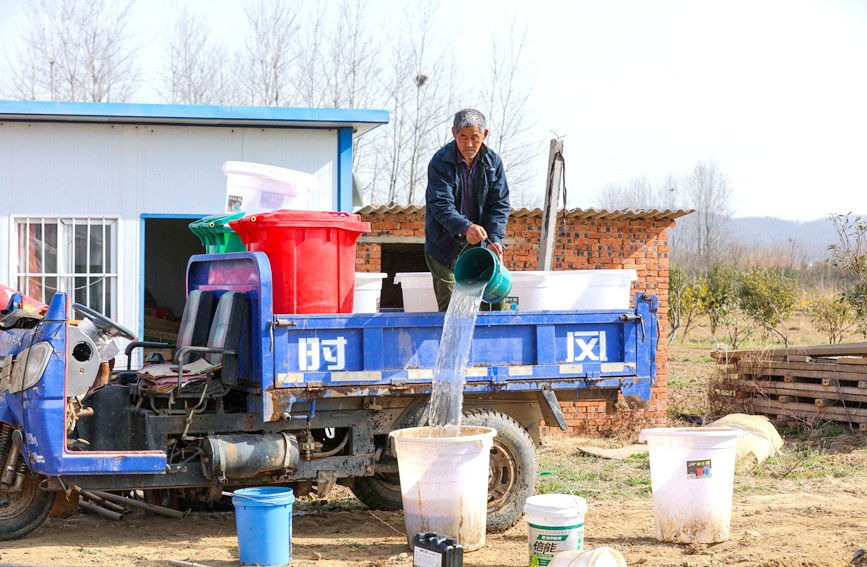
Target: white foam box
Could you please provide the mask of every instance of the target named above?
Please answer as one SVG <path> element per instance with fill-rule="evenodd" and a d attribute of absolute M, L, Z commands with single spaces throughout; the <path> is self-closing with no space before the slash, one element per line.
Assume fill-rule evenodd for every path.
<path fill-rule="evenodd" d="M 505 301 L 507 309 L 525 311 L 569 310 L 620 310 L 629 308 L 632 282 L 637 280 L 637 271 L 630 269 L 602 269 L 598 270 L 532 271 L 512 271 L 512 289 Z M 430 272 L 396 273 L 395 284 L 401 284 L 405 312 L 436 312 L 437 306 Z"/>
<path fill-rule="evenodd" d="M 282 209 L 306 210 L 309 196 L 313 191 L 318 191 L 318 179 L 312 175 L 285 168 L 249 162 L 226 161 L 221 169 L 227 178 L 226 201 L 226 212 L 242 212 L 253 214 Z"/>
<path fill-rule="evenodd" d="M 394 284 L 400 284 L 402 293 L 404 309 L 405 312 L 437 312 L 438 310 L 436 298 L 433 287 L 433 282 L 432 275 L 428 272 L 413 272 L 409 273 L 395 273 Z"/>
<path fill-rule="evenodd" d="M 620 310 L 629 308 L 631 283 L 637 280 L 636 270 L 626 269 L 601 269 L 592 270 L 536 271 L 512 271 L 512 288 L 506 301 L 507 309 L 525 311 L 566 310 Z"/>
<path fill-rule="evenodd" d="M 355 276 L 353 306 L 353 313 L 375 313 L 379 311 L 382 286 L 383 280 L 387 277 L 387 273 L 376 273 L 356 272 Z"/>

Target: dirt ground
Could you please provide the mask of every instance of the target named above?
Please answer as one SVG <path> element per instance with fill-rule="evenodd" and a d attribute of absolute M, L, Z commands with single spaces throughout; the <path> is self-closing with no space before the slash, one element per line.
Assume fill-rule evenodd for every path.
<path fill-rule="evenodd" d="M 732 509 L 732 534 L 729 541 L 712 546 L 663 544 L 655 540 L 651 497 L 599 499 L 588 496 L 589 510 L 586 519 L 586 547 L 611 546 L 621 551 L 630 565 L 708 566 L 715 565 L 816 566 L 846 565 L 855 550 L 867 546 L 867 478 L 862 474 L 856 479 L 823 478 L 783 483 L 781 492 L 754 494 L 749 483 L 738 480 Z M 189 561 L 215 567 L 237 565 L 237 544 L 233 513 L 195 513 L 181 521 L 136 513 L 117 523 L 81 513 L 66 519 L 53 518 L 31 536 L 19 541 L 5 543 L 0 551 L 0 563 L 83 566 L 102 565 L 169 565 L 168 559 Z M 293 566 L 371 567 L 413 565 L 403 535 L 403 514 L 359 509 L 353 501 L 346 499 L 322 507 L 310 506 L 293 519 Z M 465 566 L 527 566 L 527 527 L 523 521 L 504 534 L 489 535 L 486 547 L 465 557 Z M 572 451 L 580 440 L 570 439 L 555 442 L 549 450 Z"/>
<path fill-rule="evenodd" d="M 656 541 L 647 460 L 613 461 L 585 456 L 577 448 L 588 440 L 570 438 L 549 440 L 540 453 L 543 470 L 554 470 L 559 477 L 586 487 L 588 504 L 585 532 L 586 547 L 610 546 L 622 552 L 629 565 L 678 566 L 756 565 L 761 566 L 846 566 L 856 550 L 867 546 L 867 437 L 838 429 L 829 437 L 819 430 L 810 437 L 788 438 L 782 454 L 757 471 L 736 476 L 730 540 L 716 545 L 677 545 Z M 0 564 L 91 566 L 96 565 L 166 566 L 174 559 L 215 567 L 239 564 L 233 513 L 194 513 L 182 521 L 135 513 L 116 523 L 83 513 L 67 518 L 53 518 L 24 540 L 0 543 Z M 297 504 L 293 521 L 293 566 L 376 567 L 413 565 L 403 532 L 403 514 L 365 510 L 345 491 L 329 502 Z M 465 557 L 464 565 L 480 567 L 527 566 L 527 524 L 523 520 L 504 534 L 488 535 L 486 547 Z M 671 365 L 672 400 L 678 411 L 689 414 L 701 413 L 703 381 L 710 368 L 675 356 Z"/>

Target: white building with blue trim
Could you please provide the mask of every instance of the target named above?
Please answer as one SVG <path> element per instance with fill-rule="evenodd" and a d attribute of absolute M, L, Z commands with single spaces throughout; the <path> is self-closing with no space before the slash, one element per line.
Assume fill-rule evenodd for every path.
<path fill-rule="evenodd" d="M 228 160 L 276 165 L 316 176 L 320 188 L 307 202 L 310 210 L 351 211 L 353 198 L 352 165 L 353 138 L 389 121 L 387 110 L 316 109 L 0 101 L 0 282 L 46 302 L 59 289 L 144 335 L 161 338 L 160 320 L 170 323 L 181 315 L 184 300 L 183 275 L 188 257 L 204 249 L 186 225 L 199 218 L 225 211 L 226 180 L 220 167 Z"/>

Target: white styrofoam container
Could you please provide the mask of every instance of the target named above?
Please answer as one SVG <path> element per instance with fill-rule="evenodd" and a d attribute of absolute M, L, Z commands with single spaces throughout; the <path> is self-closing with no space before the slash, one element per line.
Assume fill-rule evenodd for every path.
<path fill-rule="evenodd" d="M 306 210 L 309 193 L 318 190 L 318 179 L 312 175 L 285 168 L 248 162 L 226 161 L 221 169 L 227 177 L 226 212 L 235 212 L 242 211 L 248 214 L 253 214 L 282 209 Z"/>
<path fill-rule="evenodd" d="M 594 270 L 536 271 L 512 271 L 512 289 L 506 301 L 508 309 L 524 311 L 569 310 L 594 310 L 629 309 L 631 281 L 637 281 L 637 271 L 630 269 L 603 269 Z"/>
<path fill-rule="evenodd" d="M 631 283 L 637 280 L 637 271 L 630 269 L 606 269 L 602 270 L 532 271 L 511 271 L 512 288 L 506 301 L 507 309 L 525 311 L 568 310 L 617 310 L 629 308 Z M 396 273 L 395 284 L 401 283 L 405 312 L 436 312 L 437 307 L 432 278 L 429 272 Z"/>
<path fill-rule="evenodd" d="M 387 273 L 376 273 L 356 272 L 355 277 L 353 305 L 353 313 L 375 313 L 379 310 L 382 285 L 383 279 L 387 277 Z"/>
<path fill-rule="evenodd" d="M 404 309 L 405 312 L 437 312 L 438 308 L 436 298 L 433 287 L 433 282 L 432 275 L 428 272 L 413 272 L 409 273 L 395 273 L 394 283 L 401 285 Z"/>

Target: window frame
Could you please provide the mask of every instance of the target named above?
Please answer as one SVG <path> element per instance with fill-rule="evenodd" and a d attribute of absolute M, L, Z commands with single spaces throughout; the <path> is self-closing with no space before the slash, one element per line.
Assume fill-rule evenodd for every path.
<path fill-rule="evenodd" d="M 92 306 L 90 292 L 85 293 L 84 304 L 114 319 L 118 313 L 120 217 L 111 215 L 16 215 L 11 217 L 10 228 L 12 234 L 10 250 L 10 275 L 14 287 L 23 287 L 20 292 L 29 296 L 31 281 L 38 280 L 43 298 L 35 297 L 46 303 L 51 302 L 51 296 L 46 296 L 46 280 L 54 278 L 57 284 L 56 292 L 66 292 L 71 301 L 76 301 L 76 279 L 85 278 L 85 288 L 89 288 L 97 282 L 103 282 L 99 305 Z M 35 254 L 41 257 L 41 271 L 33 271 L 29 265 L 30 241 L 22 243 L 22 229 L 26 235 L 32 226 L 40 226 L 42 237 L 40 249 L 35 249 Z M 45 270 L 46 247 L 52 243 L 45 243 L 45 226 L 56 225 L 56 262 L 55 271 L 49 272 Z M 93 247 L 93 236 L 102 234 L 101 272 L 91 270 L 91 251 Z M 82 252 L 76 249 L 76 231 L 85 226 L 86 249 L 83 258 L 76 256 Z M 76 271 L 76 265 L 83 262 L 86 271 Z M 110 246 L 106 246 L 106 236 L 110 236 Z M 21 254 L 23 250 L 27 257 L 22 261 Z"/>

